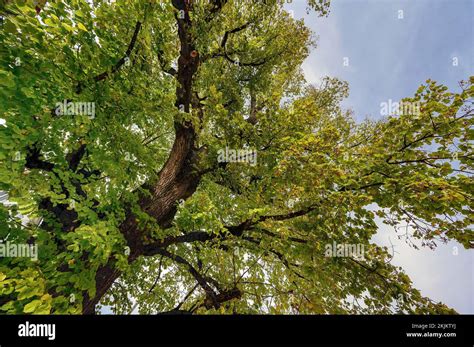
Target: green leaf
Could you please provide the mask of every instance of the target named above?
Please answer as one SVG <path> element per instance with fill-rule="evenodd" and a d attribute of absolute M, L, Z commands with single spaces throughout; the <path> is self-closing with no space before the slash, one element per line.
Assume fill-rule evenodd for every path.
<path fill-rule="evenodd" d="M 87 28 L 82 24 L 83 23 L 77 22 L 77 25 L 80 30 L 85 31 L 87 32 Z"/>
<path fill-rule="evenodd" d="M 40 300 L 34 300 L 27 304 L 26 304 L 23 310 L 24 313 L 31 313 L 35 312 L 35 311 L 42 303 L 42 301 Z"/>

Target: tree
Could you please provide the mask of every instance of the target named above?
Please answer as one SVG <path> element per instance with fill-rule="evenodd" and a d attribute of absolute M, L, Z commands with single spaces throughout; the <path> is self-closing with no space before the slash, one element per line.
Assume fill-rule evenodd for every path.
<path fill-rule="evenodd" d="M 455 313 L 452 309 L 422 296 L 401 268 L 390 265 L 391 251 L 370 241 L 377 229 L 376 216 L 393 226 L 408 225 L 412 235 L 433 248 L 439 240 L 455 239 L 467 248 L 472 247 L 472 114 L 473 79 L 461 84 L 458 94 L 430 80 L 405 102 L 420 105 L 419 112 L 390 116 L 381 121 L 357 123 L 338 105 L 348 92 L 347 83 L 327 77 L 320 87 L 306 85 L 300 66 L 314 43 L 309 30 L 284 10 L 282 1 L 253 2 L 237 0 L 185 1 L 76 1 L 41 3 L 40 11 L 27 0 L 1 5 L 0 117 L 0 190 L 8 192 L 10 204 L 0 205 L 1 239 L 16 244 L 36 244 L 39 258 L 0 258 L 0 310 L 9 313 L 95 313 L 105 303 L 121 314 L 136 308 L 143 313 L 291 313 Z M 327 257 L 328 245 L 363 245 L 364 256 Z M 251 157 L 218 160 L 225 149 L 246 151 Z M 308 1 L 308 8 L 327 16 L 329 1 Z"/>

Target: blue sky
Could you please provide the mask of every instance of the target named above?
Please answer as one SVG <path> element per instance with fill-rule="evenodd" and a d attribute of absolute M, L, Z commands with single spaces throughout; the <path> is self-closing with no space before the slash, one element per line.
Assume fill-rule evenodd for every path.
<path fill-rule="evenodd" d="M 473 32 L 474 2 L 470 0 L 414 0 L 408 1 L 386 0 L 332 0 L 330 17 L 318 18 L 313 12 L 306 16 L 304 0 L 294 0 L 288 8 L 293 10 L 297 18 L 304 17 L 306 24 L 319 36 L 318 47 L 305 62 L 304 68 L 308 82 L 317 83 L 321 76 L 328 75 L 348 81 L 351 88 L 351 94 L 344 104 L 354 110 L 359 120 L 367 116 L 378 117 L 380 110 L 380 103 L 389 99 L 396 100 L 413 95 L 418 86 L 429 78 L 445 84 L 451 88 L 456 87 L 458 82 L 473 73 L 474 45 Z M 346 56 L 349 60 L 349 66 L 343 66 L 343 60 Z M 458 59 L 458 66 L 453 66 L 453 57 Z M 403 11 L 403 19 L 399 19 L 399 11 Z"/>
<path fill-rule="evenodd" d="M 294 11 L 295 18 L 304 18 L 306 23 L 318 37 L 318 46 L 307 59 L 303 66 L 306 78 L 310 83 L 319 84 L 323 76 L 337 77 L 348 82 L 350 87 L 350 95 L 342 105 L 353 110 L 358 121 L 368 117 L 374 119 L 380 118 L 380 103 L 413 95 L 420 84 L 430 78 L 446 85 L 452 90 L 456 89 L 459 81 L 474 74 L 474 0 L 332 0 L 331 11 L 328 18 L 319 18 L 314 13 L 306 14 L 306 0 L 294 0 L 286 8 Z M 456 242 L 441 245 L 435 250 L 426 249 L 415 250 L 398 238 L 393 228 L 379 222 L 380 230 L 373 240 L 380 245 L 389 246 L 394 245 L 395 254 L 393 264 L 403 267 L 423 295 L 445 303 L 459 312 L 474 314 L 474 251 L 468 251 Z M 343 66 L 344 57 L 349 58 L 349 66 Z M 458 66 L 453 66 L 454 56 L 458 61 Z M 403 11 L 403 19 L 399 19 L 399 10 Z M 106 307 L 102 313 L 112 313 Z"/>
<path fill-rule="evenodd" d="M 296 18 L 304 18 L 306 24 L 318 37 L 318 46 L 305 61 L 303 69 L 309 83 L 319 84 L 323 76 L 337 77 L 348 82 L 350 87 L 350 96 L 344 101 L 343 105 L 354 110 L 356 120 L 367 118 L 376 119 L 380 117 L 380 103 L 396 100 L 413 95 L 420 84 L 429 79 L 445 84 L 452 90 L 456 90 L 459 81 L 474 75 L 474 0 L 332 0 L 331 11 L 328 18 L 319 18 L 314 13 L 306 14 L 306 0 L 294 0 L 286 9 L 293 10 Z M 429 249 L 415 250 L 399 239 L 391 227 L 379 223 L 380 230 L 373 240 L 379 244 L 387 246 L 395 245 L 395 255 L 393 263 L 404 268 L 422 294 L 436 301 L 441 301 L 462 313 L 474 313 L 474 250 L 468 251 L 456 242 L 440 245 L 433 251 Z M 343 66 L 344 58 L 348 58 L 349 66 Z M 457 67 L 452 64 L 457 57 Z"/>

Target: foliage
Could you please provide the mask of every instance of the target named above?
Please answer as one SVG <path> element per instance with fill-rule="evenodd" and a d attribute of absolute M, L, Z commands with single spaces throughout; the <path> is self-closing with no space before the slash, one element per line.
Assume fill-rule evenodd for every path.
<path fill-rule="evenodd" d="M 180 310 L 203 313 L 455 313 L 452 309 L 422 296 L 401 268 L 392 265 L 390 250 L 376 245 L 370 240 L 377 231 L 376 217 L 395 227 L 408 224 L 413 236 L 433 248 L 438 241 L 455 240 L 467 248 L 472 247 L 472 138 L 472 115 L 473 79 L 462 84 L 459 93 L 427 80 L 407 102 L 420 102 L 420 113 L 392 116 L 380 121 L 354 122 L 351 112 L 339 108 L 340 101 L 349 94 L 347 83 L 327 77 L 319 87 L 306 85 L 300 66 L 314 45 L 309 28 L 283 11 L 283 2 L 195 1 L 189 9 L 184 1 L 95 1 L 73 0 L 66 2 L 40 1 L 36 8 L 32 1 L 3 2 L 0 9 L 3 22 L 0 34 L 0 116 L 6 123 L 0 126 L 0 190 L 8 192 L 10 204 L 0 206 L 0 239 L 14 243 L 36 243 L 40 252 L 37 261 L 26 258 L 0 258 L 0 310 L 7 313 L 82 313 L 87 300 L 95 297 L 118 313 L 128 313 L 137 305 L 141 314 Z M 257 149 L 257 165 L 217 162 L 217 152 L 225 147 Z M 152 202 L 192 180 L 195 187 L 168 201 L 172 223 L 166 224 Z M 364 244 L 365 258 L 323 256 L 326 244 Z M 64 101 L 95 103 L 95 114 L 57 115 L 55 106 Z M 170 165 L 183 159 L 190 160 L 165 190 L 159 191 Z M 103 295 L 100 273 L 109 267 L 120 276 Z M 184 147 L 178 135 L 192 128 L 192 144 L 181 157 L 173 154 Z M 310 0 L 307 7 L 327 16 L 330 2 Z M 189 66 L 195 66 L 189 86 L 182 83 Z M 192 96 L 189 105 L 177 103 L 188 90 Z M 190 46 L 197 66 L 184 53 Z"/>

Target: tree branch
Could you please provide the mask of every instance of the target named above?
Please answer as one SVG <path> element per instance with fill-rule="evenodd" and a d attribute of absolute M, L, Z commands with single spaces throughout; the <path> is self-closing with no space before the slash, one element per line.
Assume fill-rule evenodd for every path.
<path fill-rule="evenodd" d="M 69 169 L 74 172 L 76 171 L 79 164 L 86 152 L 86 146 L 85 144 L 81 144 L 79 148 L 77 150 L 70 153 L 66 156 L 66 160 L 68 161 L 69 165 Z"/>
<path fill-rule="evenodd" d="M 158 249 L 156 254 L 160 254 L 168 258 L 173 260 L 178 263 L 187 267 L 188 270 L 205 292 L 206 293 L 206 297 L 210 299 L 210 304 L 216 308 L 220 307 L 216 299 L 217 294 L 210 286 L 207 279 L 202 275 L 185 259 L 178 255 L 172 253 L 164 249 Z"/>
<path fill-rule="evenodd" d="M 206 17 L 206 22 L 208 22 L 212 21 L 221 10 L 223 7 L 228 1 L 229 0 L 211 0 L 211 7 L 207 16 Z"/>
<path fill-rule="evenodd" d="M 115 73 L 119 70 L 129 57 L 135 46 L 139 32 L 141 28 L 142 24 L 140 21 L 137 21 L 135 27 L 131 40 L 127 49 L 124 56 L 111 68 L 111 72 L 109 71 L 105 71 L 100 74 L 95 76 L 93 79 L 96 82 L 104 80 L 109 77 L 111 73 Z M 76 87 L 76 94 L 80 94 L 82 92 L 84 85 L 80 81 Z"/>
<path fill-rule="evenodd" d="M 120 69 L 130 55 L 135 46 L 138 35 L 141 28 L 142 23 L 139 21 L 137 21 L 135 27 L 132 37 L 126 52 L 124 56 L 113 66 L 111 72 L 114 73 Z M 104 72 L 94 77 L 95 82 L 96 81 L 100 81 L 105 79 L 111 74 L 107 71 Z"/>
<path fill-rule="evenodd" d="M 52 171 L 54 167 L 54 164 L 48 162 L 41 159 L 40 158 L 40 150 L 37 143 L 35 143 L 29 148 L 28 149 L 26 159 L 25 167 L 29 169 L 39 169 L 47 171 Z"/>
<path fill-rule="evenodd" d="M 173 68 L 172 67 L 166 68 L 167 64 L 165 60 L 164 61 L 163 53 L 164 55 L 163 51 L 159 50 L 157 55 L 161 67 L 164 72 L 172 76 L 176 76 L 177 75 L 177 71 Z"/>

